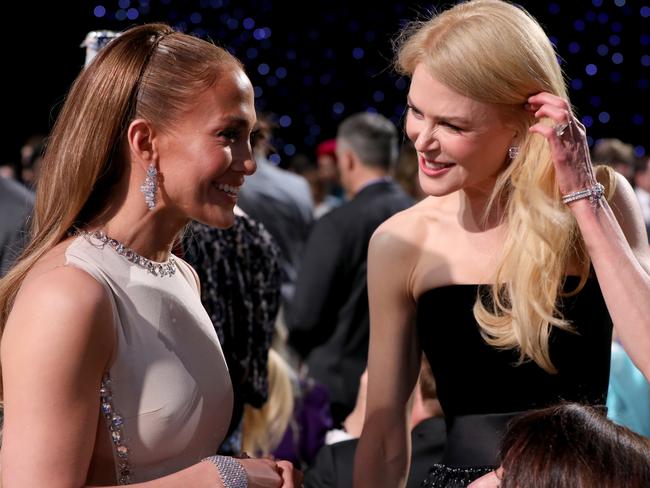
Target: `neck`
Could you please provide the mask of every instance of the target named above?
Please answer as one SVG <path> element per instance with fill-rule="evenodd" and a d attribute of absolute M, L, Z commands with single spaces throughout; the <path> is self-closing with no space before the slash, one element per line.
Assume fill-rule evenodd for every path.
<path fill-rule="evenodd" d="M 145 205 L 143 195 L 139 192 L 128 192 L 121 201 L 116 199 L 103 215 L 89 224 L 85 230 L 99 230 L 139 254 L 151 260 L 162 262 L 168 259 L 175 240 L 187 223 L 187 219 L 173 214 L 158 201 L 154 210 L 149 211 Z M 159 191 L 157 197 L 162 198 Z"/>
<path fill-rule="evenodd" d="M 370 183 L 371 183 L 375 180 L 387 177 L 388 175 L 385 171 L 377 169 L 367 168 L 354 177 L 346 190 L 347 194 L 351 197 L 353 197 L 357 194 Z"/>
<path fill-rule="evenodd" d="M 504 201 L 495 200 L 490 207 L 490 198 L 492 193 L 493 187 L 488 189 L 472 188 L 463 190 L 458 192 L 459 198 L 458 217 L 461 224 L 467 231 L 479 232 L 489 230 L 498 226 L 503 222 L 504 212 Z"/>

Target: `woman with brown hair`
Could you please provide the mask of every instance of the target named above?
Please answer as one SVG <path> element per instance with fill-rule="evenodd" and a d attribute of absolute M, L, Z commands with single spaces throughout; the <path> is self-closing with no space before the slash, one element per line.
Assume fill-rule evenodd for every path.
<path fill-rule="evenodd" d="M 256 171 L 248 139 L 256 120 L 252 87 L 239 62 L 220 47 L 155 23 L 130 29 L 108 44 L 76 79 L 49 139 L 37 191 L 32 237 L 19 262 L 0 283 L 1 364 L 5 419 L 2 452 L 2 482 L 3 488 L 108 486 L 135 483 L 143 487 L 261 488 L 299 485 L 300 474 L 284 461 L 241 459 L 213 456 L 226 432 L 232 410 L 232 388 L 218 338 L 200 301 L 197 276 L 183 260 L 171 254 L 173 244 L 190 218 L 219 228 L 232 225 L 237 194 L 246 176 Z"/>
<path fill-rule="evenodd" d="M 573 403 L 567 403 L 538 410 L 534 410 L 512 421 L 504 435 L 500 451 L 501 468 L 493 483 L 494 487 L 505 488 L 621 488 L 644 488 L 650 486 L 650 439 L 635 433 L 625 427 L 617 425 L 607 418 L 604 412 L 589 406 Z"/>

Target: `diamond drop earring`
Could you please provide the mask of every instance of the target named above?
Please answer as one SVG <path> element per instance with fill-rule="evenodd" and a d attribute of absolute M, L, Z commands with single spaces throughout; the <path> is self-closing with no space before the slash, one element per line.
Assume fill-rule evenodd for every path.
<path fill-rule="evenodd" d="M 157 170 L 152 163 L 147 169 L 146 177 L 144 183 L 140 188 L 140 190 L 144 195 L 146 204 L 149 210 L 153 210 L 156 204 L 156 193 L 158 189 L 158 182 L 157 178 L 158 174 Z"/>
<path fill-rule="evenodd" d="M 508 148 L 508 158 L 512 160 L 516 158 L 518 154 L 518 146 L 512 146 Z"/>

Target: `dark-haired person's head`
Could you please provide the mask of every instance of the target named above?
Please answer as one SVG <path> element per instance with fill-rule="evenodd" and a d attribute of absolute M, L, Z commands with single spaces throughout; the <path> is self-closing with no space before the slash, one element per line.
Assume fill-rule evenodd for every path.
<path fill-rule="evenodd" d="M 500 458 L 503 471 L 499 488 L 641 488 L 650 487 L 650 440 L 612 422 L 601 409 L 574 403 L 564 403 L 559 405 L 532 411 L 512 421 L 508 428 L 501 445 Z"/>

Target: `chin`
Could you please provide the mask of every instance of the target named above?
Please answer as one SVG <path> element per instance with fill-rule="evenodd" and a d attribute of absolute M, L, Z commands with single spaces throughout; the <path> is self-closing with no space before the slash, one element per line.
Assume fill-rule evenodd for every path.
<path fill-rule="evenodd" d="M 202 216 L 198 216 L 193 219 L 196 220 L 208 226 L 223 229 L 227 229 L 233 226 L 235 222 L 235 215 L 232 210 L 228 211 L 222 210 L 220 212 Z"/>
<path fill-rule="evenodd" d="M 429 196 L 440 197 L 448 195 L 455 192 L 459 189 L 456 185 L 449 185 L 445 184 L 433 183 L 430 181 L 423 181 L 421 178 L 420 183 L 421 190 L 424 194 Z"/>

